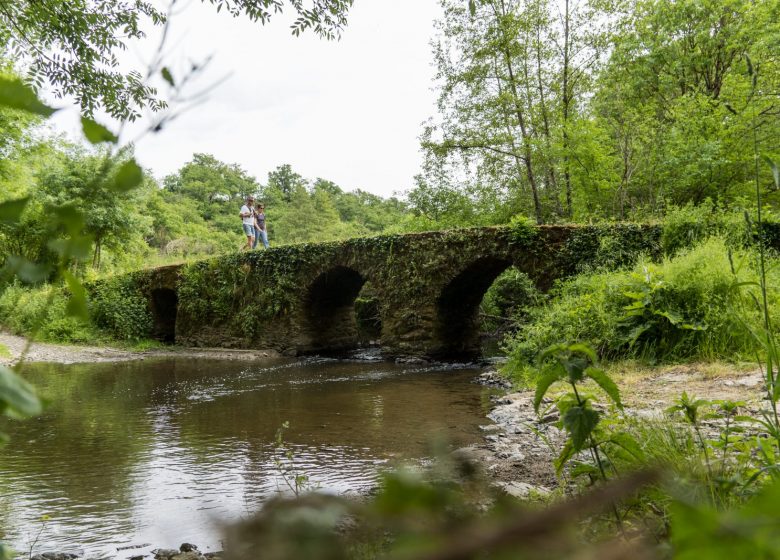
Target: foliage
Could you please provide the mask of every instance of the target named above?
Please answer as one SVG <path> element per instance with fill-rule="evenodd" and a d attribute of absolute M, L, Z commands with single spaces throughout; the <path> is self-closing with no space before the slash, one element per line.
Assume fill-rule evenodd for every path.
<path fill-rule="evenodd" d="M 120 340 L 138 340 L 150 337 L 152 328 L 152 320 L 146 299 L 137 288 L 132 276 L 121 276 L 94 283 L 90 287 L 90 299 L 89 304 L 90 318 L 99 329 L 114 338 Z"/>
<path fill-rule="evenodd" d="M 125 2 L 114 0 L 92 3 L 63 0 L 42 0 L 34 2 L 5 2 L 0 8 L 0 36 L 16 60 L 28 67 L 31 80 L 39 88 L 48 83 L 58 97 L 73 96 L 84 114 L 91 115 L 100 107 L 115 118 L 135 120 L 146 106 L 156 111 L 166 107 L 156 88 L 149 85 L 138 70 L 134 70 L 125 74 L 117 70 L 119 52 L 126 50 L 131 42 L 145 37 L 142 23 L 147 21 L 156 26 L 164 26 L 168 16 L 153 4 L 144 0 Z M 337 38 L 346 22 L 346 13 L 352 4 L 352 0 L 331 0 L 326 3 L 295 0 L 289 2 L 297 16 L 290 29 L 295 36 L 308 28 L 326 38 Z M 234 16 L 242 15 L 265 25 L 275 13 L 282 12 L 288 3 L 283 0 L 207 0 L 220 11 L 224 9 Z M 175 83 L 169 69 L 163 67 L 154 69 L 171 87 Z"/>
<path fill-rule="evenodd" d="M 594 474 L 604 480 L 608 479 L 607 470 L 608 466 L 601 447 L 611 443 L 616 443 L 626 449 L 632 450 L 639 446 L 625 433 L 621 439 L 614 435 L 607 437 L 599 427 L 601 413 L 592 406 L 590 398 L 582 395 L 581 384 L 588 380 L 595 382 L 619 409 L 623 408 L 617 386 L 604 371 L 596 367 L 597 356 L 591 348 L 582 344 L 560 344 L 548 348 L 539 355 L 538 360 L 540 371 L 534 397 L 534 409 L 538 412 L 543 399 L 552 386 L 559 382 L 567 383 L 571 388 L 571 392 L 558 396 L 555 401 L 560 417 L 560 426 L 568 433 L 568 437 L 556 462 L 556 469 L 558 473 L 581 451 L 586 450 L 590 452 L 594 464 L 578 463 L 575 468 L 576 472 Z M 615 510 L 618 523 L 620 519 Z"/>
<path fill-rule="evenodd" d="M 637 357 L 649 360 L 700 359 L 719 357 L 732 359 L 736 356 L 750 356 L 757 347 L 756 342 L 733 311 L 739 301 L 734 282 L 757 281 L 757 271 L 749 265 L 750 250 L 734 251 L 730 260 L 726 246 L 721 239 L 712 239 L 657 264 L 643 261 L 631 268 L 611 272 L 599 271 L 586 273 L 562 282 L 554 289 L 546 306 L 532 310 L 529 319 L 506 344 L 510 353 L 509 372 L 520 378 L 527 374 L 535 356 L 549 345 L 569 340 L 591 344 L 603 358 Z M 777 295 L 772 293 L 768 301 L 773 310 L 777 305 Z M 750 314 L 751 323 L 760 318 L 754 309 Z M 736 280 L 731 271 L 731 263 L 737 263 Z"/>
<path fill-rule="evenodd" d="M 544 297 L 527 274 L 523 273 L 513 267 L 511 267 L 499 275 L 485 294 L 480 305 L 480 313 L 482 317 L 482 329 L 491 332 L 502 332 L 508 329 L 514 329 L 518 323 L 523 323 L 528 317 L 533 308 L 543 303 Z"/>
<path fill-rule="evenodd" d="M 6 288 L 0 295 L 0 314 L 3 318 L 3 326 L 17 334 L 34 335 L 42 341 L 73 343 L 87 343 L 96 340 L 96 332 L 82 319 L 68 314 L 67 309 L 69 294 L 63 287 L 50 285 L 37 288 L 25 288 L 19 285 L 14 285 Z"/>
<path fill-rule="evenodd" d="M 762 151 L 776 151 L 780 120 L 774 93 L 780 82 L 780 69 L 776 60 L 779 11 L 774 3 L 755 3 L 750 0 L 718 1 L 633 0 L 628 2 L 552 2 L 548 0 L 481 0 L 471 2 L 445 1 L 432 47 L 436 67 L 437 113 L 427 122 L 421 139 L 425 155 L 424 172 L 409 195 L 414 211 L 433 218 L 459 216 L 462 223 L 479 224 L 481 220 L 520 213 L 540 221 L 662 218 L 670 209 L 713 202 L 719 209 L 740 205 L 750 193 L 754 158 L 750 140 L 754 133 Z M 770 184 L 770 170 L 761 168 L 758 181 L 765 190 Z M 752 75 L 744 72 L 748 58 L 754 60 Z M 766 202 L 777 205 L 777 195 L 771 193 Z M 477 206 L 483 213 L 463 212 Z"/>

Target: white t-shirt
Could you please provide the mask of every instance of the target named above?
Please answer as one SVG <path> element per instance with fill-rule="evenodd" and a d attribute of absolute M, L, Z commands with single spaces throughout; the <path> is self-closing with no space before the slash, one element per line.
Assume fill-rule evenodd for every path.
<path fill-rule="evenodd" d="M 243 205 L 240 210 L 240 214 L 248 214 L 248 216 L 244 216 L 242 219 L 243 224 L 254 226 L 254 219 L 252 211 L 247 205 Z"/>

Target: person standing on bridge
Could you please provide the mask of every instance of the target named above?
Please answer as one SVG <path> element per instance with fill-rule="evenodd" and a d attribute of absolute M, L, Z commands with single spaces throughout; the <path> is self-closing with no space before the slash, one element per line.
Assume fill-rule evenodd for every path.
<path fill-rule="evenodd" d="M 255 221 L 253 205 L 254 205 L 254 197 L 250 195 L 247 196 L 245 204 L 240 208 L 240 215 L 244 232 L 247 237 L 247 242 L 245 249 L 249 250 L 252 249 L 255 243 Z"/>
<path fill-rule="evenodd" d="M 255 220 L 255 237 L 253 245 L 253 249 L 257 247 L 259 241 L 262 240 L 265 249 L 269 249 L 269 244 L 267 234 L 265 212 L 265 208 L 264 203 L 260 202 L 255 208 L 254 214 Z"/>

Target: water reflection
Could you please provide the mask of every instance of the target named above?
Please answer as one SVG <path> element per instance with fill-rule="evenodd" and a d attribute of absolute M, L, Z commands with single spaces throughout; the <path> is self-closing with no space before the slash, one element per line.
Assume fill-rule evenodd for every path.
<path fill-rule="evenodd" d="M 40 539 L 52 548 L 80 545 L 92 553 L 114 554 L 117 547 L 142 541 L 169 547 L 188 541 L 219 548 L 214 521 L 246 515 L 284 486 L 275 461 L 280 452 L 272 446 L 277 429 L 287 420 L 291 425 L 284 436 L 294 454 L 294 466 L 325 491 L 344 493 L 366 489 L 374 483 L 379 468 L 396 459 L 425 457 L 428 439 L 439 435 L 459 445 L 477 441 L 486 410 L 483 389 L 470 383 L 475 370 L 440 367 L 404 367 L 383 362 L 278 359 L 259 363 L 177 359 L 69 366 L 40 364 L 29 367 L 28 376 L 53 402 L 43 417 L 10 426 L 12 440 L 0 458 L 0 537 L 25 550 L 39 529 L 41 514 L 51 516 Z"/>

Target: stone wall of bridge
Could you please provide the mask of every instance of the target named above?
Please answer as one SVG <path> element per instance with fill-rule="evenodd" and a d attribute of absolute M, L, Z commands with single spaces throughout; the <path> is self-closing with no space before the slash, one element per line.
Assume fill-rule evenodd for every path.
<path fill-rule="evenodd" d="M 660 255 L 660 227 L 629 224 L 606 226 L 531 226 L 523 224 L 516 227 L 489 227 L 354 239 L 341 242 L 287 246 L 260 251 L 231 254 L 186 265 L 177 265 L 133 273 L 132 281 L 147 299 L 154 324 L 153 337 L 190 346 L 253 348 L 273 348 L 288 354 L 317 353 L 355 348 L 359 336 L 353 303 L 367 282 L 377 299 L 381 326 L 380 344 L 385 355 L 458 359 L 474 357 L 479 351 L 478 307 L 487 289 L 499 274 L 512 265 L 528 275 L 544 291 L 556 280 L 592 264 L 619 264 L 640 254 Z"/>

